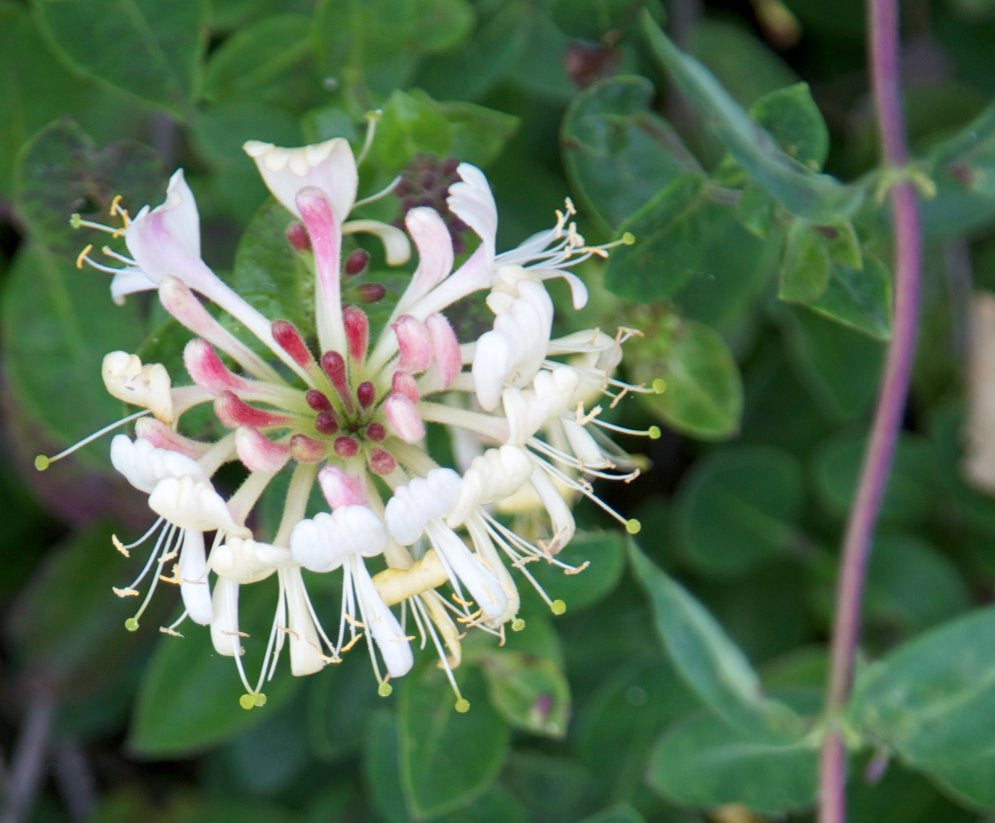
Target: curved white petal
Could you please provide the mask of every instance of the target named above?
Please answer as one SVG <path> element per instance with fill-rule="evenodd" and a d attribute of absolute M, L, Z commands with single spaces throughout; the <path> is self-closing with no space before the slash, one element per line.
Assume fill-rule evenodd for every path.
<path fill-rule="evenodd" d="M 329 199 L 338 225 L 345 221 L 355 202 L 358 180 L 355 160 L 349 143 L 344 138 L 335 138 L 325 142 L 296 148 L 283 148 L 259 141 L 248 141 L 242 147 L 255 162 L 265 184 L 276 199 L 293 214 L 300 216 L 295 197 L 301 189 L 311 186 L 320 189 Z"/>
<path fill-rule="evenodd" d="M 413 666 L 413 655 L 410 647 L 410 643 L 399 622 L 380 596 L 362 560 L 358 557 L 353 557 L 350 562 L 350 569 L 363 623 L 379 650 L 388 673 L 395 678 L 405 675 Z"/>
<path fill-rule="evenodd" d="M 326 659 L 321 650 L 317 629 L 308 604 L 307 597 L 300 569 L 295 567 L 290 567 L 279 571 L 286 598 L 287 608 L 287 627 L 289 636 L 291 671 L 294 676 L 306 676 L 320 671 L 326 664 Z"/>
<path fill-rule="evenodd" d="M 181 596 L 185 607 L 191 620 L 199 625 L 208 625 L 212 621 L 213 611 L 203 533 L 192 529 L 185 529 L 183 536 L 183 541 L 180 551 L 178 566 Z"/>

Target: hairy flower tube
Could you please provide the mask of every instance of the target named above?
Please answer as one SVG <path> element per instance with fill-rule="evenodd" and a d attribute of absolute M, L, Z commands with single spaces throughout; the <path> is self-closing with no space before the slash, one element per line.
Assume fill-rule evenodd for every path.
<path fill-rule="evenodd" d="M 403 217 L 404 229 L 352 216 L 358 187 L 356 162 L 348 142 L 337 139 L 292 150 L 250 140 L 245 146 L 269 189 L 287 211 L 287 240 L 313 276 L 314 326 L 301 329 L 285 319 L 264 317 L 201 260 L 198 208 L 181 170 L 171 177 L 163 204 L 131 215 L 114 201 L 115 227 L 75 217 L 73 224 L 123 237 L 127 252 L 103 247 L 109 263 L 96 261 L 88 245 L 77 261 L 112 274 L 111 295 L 118 302 L 138 291 L 155 291 L 163 308 L 192 335 L 182 352 L 187 381 L 177 386 L 162 364 L 143 364 L 135 354 L 112 352 L 104 360 L 103 377 L 108 393 L 140 410 L 119 422 L 135 430 L 112 438 L 111 463 L 146 498 L 155 522 L 138 541 L 114 544 L 123 554 L 151 544 L 145 568 L 117 594 L 142 600 L 126 627 L 136 629 L 159 582 L 178 586 L 184 613 L 163 631 L 175 635 L 185 619 L 208 626 L 216 653 L 232 658 L 244 686 L 243 707 L 257 706 L 286 646 L 293 675 L 313 674 L 363 643 L 383 696 L 413 666 L 413 642 L 432 645 L 454 689 L 458 711 L 468 708 L 453 674 L 464 633 L 475 627 L 502 637 L 506 627 L 521 629 L 516 573 L 528 580 L 557 614 L 566 607 L 543 591 L 528 567 L 538 561 L 577 571 L 556 557 L 575 532 L 572 502 L 587 496 L 633 533 L 639 524 L 618 514 L 593 492 L 594 478 L 631 480 L 639 473 L 632 458 L 610 439 L 614 433 L 659 436 L 658 430 L 630 432 L 604 420 L 601 402 L 613 406 L 628 392 L 651 391 L 614 377 L 630 329 L 611 334 L 595 329 L 553 338 L 554 305 L 545 285 L 553 278 L 566 279 L 575 308 L 583 306 L 588 293 L 571 267 L 610 248 L 588 246 L 573 226 L 570 201 L 553 226 L 505 253 L 496 251 L 497 211 L 489 184 L 480 169 L 461 162 L 448 194 L 448 210 L 477 240 L 458 256 L 446 220 L 430 207 L 410 208 Z M 360 232 L 380 238 L 388 266 L 404 265 L 415 249 L 418 262 L 381 328 L 359 304 L 344 304 L 343 279 L 366 266 L 366 251 L 344 252 Z M 244 632 L 239 605 L 242 588 L 275 579 L 276 597 L 269 635 L 257 639 Z M 490 328 L 472 340 L 460 335 L 446 315 L 454 303 L 481 298 L 493 317 Z M 336 575 L 338 628 L 324 627 L 308 587 L 321 575 Z M 544 535 L 520 534 L 502 511 L 530 506 L 545 521 Z M 262 495 L 282 493 L 282 516 L 271 533 L 262 533 L 255 511 Z M 458 465 L 441 465 L 426 444 L 432 427 L 449 433 Z M 245 646 L 260 643 L 263 664 L 253 675 L 243 662 Z M 205 429 L 190 412 L 206 406 L 217 420 Z"/>

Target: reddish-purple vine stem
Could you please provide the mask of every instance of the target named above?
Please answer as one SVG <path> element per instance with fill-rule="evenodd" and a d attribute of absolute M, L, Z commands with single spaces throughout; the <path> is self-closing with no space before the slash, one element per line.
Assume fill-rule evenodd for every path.
<path fill-rule="evenodd" d="M 850 695 L 860 624 L 862 595 L 874 528 L 889 473 L 908 392 L 917 331 L 921 268 L 921 226 L 914 182 L 899 178 L 890 189 L 895 261 L 894 300 L 894 324 L 871 433 L 845 535 L 836 601 L 827 700 L 828 727 L 820 758 L 820 823 L 844 823 L 846 818 L 845 786 L 846 770 L 846 744 L 836 722 Z M 885 175 L 903 168 L 908 160 L 901 104 L 899 57 L 898 0 L 869 0 L 869 27 L 871 76 Z"/>

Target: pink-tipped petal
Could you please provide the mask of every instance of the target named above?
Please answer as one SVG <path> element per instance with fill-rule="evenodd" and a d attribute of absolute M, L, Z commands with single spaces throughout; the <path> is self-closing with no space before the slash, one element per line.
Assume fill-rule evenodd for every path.
<path fill-rule="evenodd" d="M 369 321 L 365 312 L 354 306 L 348 306 L 343 310 L 343 315 L 349 355 L 353 361 L 360 362 L 365 359 L 369 340 Z"/>
<path fill-rule="evenodd" d="M 443 388 L 448 388 L 462 369 L 462 361 L 459 343 L 450 323 L 443 315 L 436 313 L 427 318 L 426 323 L 431 339 L 434 361 L 442 379 Z"/>
<path fill-rule="evenodd" d="M 420 441 L 425 436 L 425 427 L 418 411 L 417 405 L 406 396 L 395 394 L 390 394 L 384 403 L 384 410 L 389 424 L 397 436 L 406 442 L 412 443 Z"/>
<path fill-rule="evenodd" d="M 368 498 L 365 486 L 361 478 L 351 476 L 336 466 L 327 465 L 318 472 L 318 480 L 325 498 L 333 510 L 343 506 L 354 505 L 368 505 Z"/>
<path fill-rule="evenodd" d="M 391 387 L 392 393 L 405 397 L 416 405 L 420 398 L 417 383 L 412 375 L 404 371 L 397 370 L 392 376 Z"/>
<path fill-rule="evenodd" d="M 284 415 L 274 413 L 252 407 L 229 391 L 225 391 L 216 398 L 214 402 L 215 414 L 224 425 L 233 428 L 241 426 L 250 426 L 254 428 L 264 428 L 286 426 L 289 419 Z"/>
<path fill-rule="evenodd" d="M 322 350 L 342 351 L 345 347 L 345 339 L 341 311 L 340 272 L 341 238 L 340 223 L 334 214 L 332 204 L 322 191 L 312 186 L 297 192 L 296 203 L 311 240 L 315 265 L 315 306 L 318 337 Z"/>
<path fill-rule="evenodd" d="M 419 261 L 410 286 L 411 298 L 416 299 L 442 281 L 452 271 L 454 255 L 450 233 L 445 223 L 435 210 L 427 207 L 418 207 L 408 211 L 405 219 L 405 223 L 418 251 Z"/>
<path fill-rule="evenodd" d="M 400 357 L 399 364 L 402 370 L 413 373 L 425 371 L 431 363 L 433 354 L 432 347 L 432 339 L 429 331 L 425 324 L 410 315 L 402 315 L 391 325 L 398 339 Z"/>
<path fill-rule="evenodd" d="M 286 445 L 273 442 L 256 429 L 249 426 L 240 426 L 235 433 L 236 452 L 240 460 L 250 471 L 271 472 L 279 471 L 290 459 L 290 448 Z"/>
<path fill-rule="evenodd" d="M 185 367 L 192 380 L 199 386 L 213 394 L 219 394 L 226 390 L 235 391 L 244 390 L 247 384 L 245 380 L 232 373 L 223 363 L 211 344 L 201 338 L 194 338 L 185 345 L 183 356 Z"/>

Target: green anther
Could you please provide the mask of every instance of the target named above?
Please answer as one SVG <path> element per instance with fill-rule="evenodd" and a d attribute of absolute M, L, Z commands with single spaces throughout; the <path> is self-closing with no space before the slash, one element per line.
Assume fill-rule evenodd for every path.
<path fill-rule="evenodd" d="M 656 440 L 660 438 L 662 434 L 661 429 L 655 425 L 651 425 L 648 430 L 648 437 L 652 440 Z"/>
<path fill-rule="evenodd" d="M 253 697 L 254 706 L 261 707 L 265 705 L 267 701 L 267 697 L 264 693 L 258 692 Z"/>
<path fill-rule="evenodd" d="M 41 472 L 45 471 L 49 468 L 51 461 L 49 457 L 39 453 L 34 460 L 34 465 L 37 471 Z"/>
<path fill-rule="evenodd" d="M 655 378 L 652 382 L 651 386 L 652 390 L 655 394 L 661 394 L 665 392 L 666 388 L 666 381 L 661 378 Z"/>
<path fill-rule="evenodd" d="M 254 695 L 250 693 L 246 693 L 239 697 L 239 705 L 245 710 L 250 710 L 254 708 L 256 704 Z"/>
<path fill-rule="evenodd" d="M 137 618 L 133 617 L 128 617 L 124 622 L 124 626 L 128 632 L 134 632 L 138 630 L 139 626 L 139 622 Z"/>
<path fill-rule="evenodd" d="M 70 216 L 70 220 L 69 220 L 71 228 L 75 229 L 79 229 L 81 227 L 82 221 L 81 215 L 78 213 L 74 213 Z"/>
<path fill-rule="evenodd" d="M 635 235 L 627 230 L 623 235 L 621 239 L 622 244 L 628 246 L 633 245 L 636 241 Z"/>
<path fill-rule="evenodd" d="M 550 604 L 550 609 L 554 615 L 561 615 L 565 613 L 567 608 L 566 603 L 561 599 L 555 599 Z"/>
<path fill-rule="evenodd" d="M 378 688 L 378 695 L 385 698 L 390 696 L 393 691 L 393 687 L 389 683 L 381 682 Z"/>
<path fill-rule="evenodd" d="M 455 702 L 454 707 L 455 711 L 459 713 L 467 713 L 470 708 L 470 702 L 466 699 L 461 697 Z"/>
<path fill-rule="evenodd" d="M 526 624 L 525 620 L 521 618 L 515 618 L 511 624 L 511 630 L 517 632 L 522 630 L 525 628 Z"/>
<path fill-rule="evenodd" d="M 633 535 L 638 534 L 641 530 L 641 523 L 638 519 L 632 518 L 626 521 L 625 527 L 628 534 Z"/>

